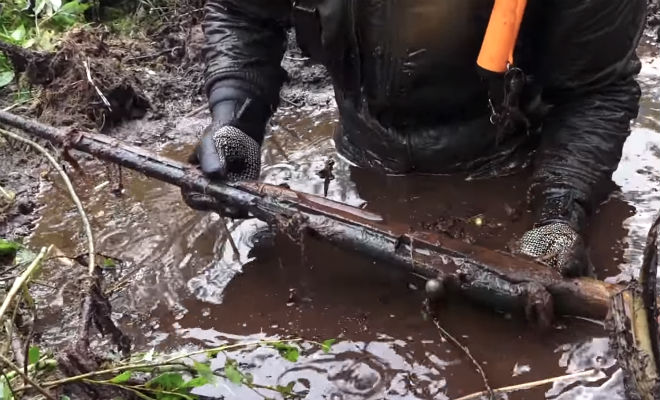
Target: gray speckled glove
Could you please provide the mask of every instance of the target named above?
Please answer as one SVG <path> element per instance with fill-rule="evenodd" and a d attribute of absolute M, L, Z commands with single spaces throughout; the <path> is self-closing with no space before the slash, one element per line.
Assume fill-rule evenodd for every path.
<path fill-rule="evenodd" d="M 583 240 L 579 234 L 567 223 L 559 222 L 553 222 L 540 226 L 530 230 L 523 235 L 519 242 L 517 251 L 522 254 L 532 257 L 550 266 L 566 276 L 581 276 L 586 274 L 589 270 L 589 263 Z"/>
<path fill-rule="evenodd" d="M 197 147 L 190 158 L 190 163 L 199 164 L 204 174 L 213 179 L 233 182 L 258 179 L 260 174 L 261 159 L 260 146 L 255 140 L 237 128 L 230 126 L 224 126 L 218 129 L 211 125 L 203 134 Z M 195 209 L 207 211 L 215 211 L 226 217 L 241 218 L 247 217 L 234 209 L 219 203 L 216 199 L 200 193 L 182 191 L 182 196 L 187 205 Z"/>
<path fill-rule="evenodd" d="M 259 176 L 261 163 L 260 145 L 252 138 L 239 129 L 232 126 L 225 126 L 218 128 L 212 125 L 204 131 L 204 133 L 191 159 L 195 163 L 199 163 L 202 170 L 208 177 L 232 181 L 256 180 Z"/>

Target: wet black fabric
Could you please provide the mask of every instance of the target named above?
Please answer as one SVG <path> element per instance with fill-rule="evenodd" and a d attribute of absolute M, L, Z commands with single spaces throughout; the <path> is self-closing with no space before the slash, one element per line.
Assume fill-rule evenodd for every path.
<path fill-rule="evenodd" d="M 634 52 L 643 28 L 646 5 L 645 0 L 530 0 L 516 50 L 516 63 L 529 76 L 521 107 L 532 119 L 532 129 L 500 140 L 489 122 L 488 90 L 476 70 L 476 60 L 492 7 L 493 0 L 207 0 L 205 26 L 206 89 L 211 93 L 223 87 L 239 87 L 271 113 L 278 106 L 280 88 L 287 76 L 280 65 L 286 46 L 286 30 L 295 27 L 299 46 L 314 60 L 326 65 L 334 83 L 341 121 L 336 137 L 338 151 L 361 166 L 376 167 L 389 172 L 447 172 L 484 167 L 495 161 L 504 166 L 521 152 L 533 156 L 535 172 L 532 187 L 538 206 L 540 220 L 567 219 L 580 230 L 593 203 L 599 200 L 596 188 L 610 177 L 618 163 L 631 120 L 636 116 L 640 91 L 634 79 L 641 65 Z"/>

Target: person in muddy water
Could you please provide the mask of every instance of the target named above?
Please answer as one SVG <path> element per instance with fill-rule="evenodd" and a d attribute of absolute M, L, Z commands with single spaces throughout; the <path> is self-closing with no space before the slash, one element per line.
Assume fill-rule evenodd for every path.
<path fill-rule="evenodd" d="M 537 221 L 519 241 L 518 252 L 539 259 L 567 275 L 581 275 L 589 271 L 583 233 L 594 208 L 606 195 L 600 189 L 616 169 L 631 122 L 637 115 L 640 90 L 635 78 L 641 67 L 635 51 L 644 26 L 646 0 L 560 0 L 550 1 L 492 0 L 207 0 L 205 30 L 206 87 L 213 121 L 203 134 L 191 160 L 199 163 L 205 175 L 221 180 L 257 179 L 260 172 L 260 149 L 267 122 L 278 106 L 280 89 L 287 76 L 281 66 L 290 26 L 295 28 L 298 45 L 308 57 L 326 66 L 333 81 L 340 119 L 334 138 L 338 153 L 359 167 L 375 168 L 387 173 L 468 173 L 471 178 L 484 178 L 518 171 L 530 164 L 533 170 L 528 196 Z M 191 207 L 203 208 L 191 193 L 184 196 Z"/>

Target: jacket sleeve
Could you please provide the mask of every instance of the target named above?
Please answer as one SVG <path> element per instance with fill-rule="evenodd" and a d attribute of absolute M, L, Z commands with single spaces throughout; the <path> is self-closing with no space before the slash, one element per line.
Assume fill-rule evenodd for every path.
<path fill-rule="evenodd" d="M 264 125 L 279 103 L 279 94 L 281 87 L 287 76 L 280 64 L 287 45 L 287 31 L 290 15 L 290 0 L 208 0 L 205 7 L 205 19 L 203 24 L 205 39 L 203 54 L 206 63 L 205 78 L 205 87 L 214 119 L 228 119 L 224 123 L 231 123 L 232 118 L 243 119 L 242 123 Z"/>
<path fill-rule="evenodd" d="M 635 80 L 641 65 L 636 55 L 636 47 L 643 30 L 646 7 L 646 0 L 593 0 L 587 1 L 565 0 L 551 0 L 546 7 L 538 47 L 539 60 L 537 74 L 543 89 L 543 99 L 553 107 L 543 123 L 541 141 L 534 163 L 535 167 L 531 189 L 539 225 L 556 219 L 569 222 L 578 230 L 582 230 L 595 203 L 601 200 L 599 189 L 610 179 L 620 160 L 623 145 L 630 132 L 630 122 L 636 117 L 639 107 L 640 89 Z"/>

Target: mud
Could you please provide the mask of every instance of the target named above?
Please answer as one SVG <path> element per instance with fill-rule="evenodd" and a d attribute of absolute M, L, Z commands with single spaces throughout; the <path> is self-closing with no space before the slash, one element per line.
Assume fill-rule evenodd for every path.
<path fill-rule="evenodd" d="M 5 172 L 0 177 L 0 185 L 4 190 L 12 192 L 15 196 L 15 201 L 10 202 L 3 199 L 0 203 L 3 209 L 7 207 L 0 215 L 0 237 L 7 238 L 11 240 L 18 240 L 28 236 L 34 230 L 39 215 L 38 211 L 40 207 L 36 199 L 39 192 L 49 186 L 47 182 L 43 182 L 40 178 L 42 172 L 46 172 L 48 167 L 39 156 L 29 149 L 17 144 L 11 144 L 0 137 L 0 170 Z M 29 175 L 24 171 L 32 171 Z"/>
<path fill-rule="evenodd" d="M 315 340 L 339 339 L 329 355 L 307 347 L 297 363 L 285 362 L 270 348 L 230 353 L 259 383 L 285 385 L 291 382 L 310 399 L 448 399 L 484 389 L 481 379 L 461 352 L 441 338 L 435 326 L 422 314 L 423 282 L 416 276 L 312 240 L 303 240 L 302 245 L 268 231 L 262 222 L 251 220 L 231 222 L 228 227 L 240 253 L 236 255 L 227 243 L 219 216 L 192 211 L 182 203 L 178 189 L 127 171 L 123 173 L 123 194 L 118 196 L 103 164 L 85 160 L 86 175 L 73 174 L 74 183 L 90 215 L 99 251 L 123 259 L 116 270 L 105 272 L 116 322 L 134 339 L 134 351 L 170 351 L 260 338 L 300 336 Z M 294 78 L 283 92 L 282 106 L 270 126 L 263 154 L 263 180 L 323 196 L 324 180 L 317 174 L 333 156 L 335 163 L 327 197 L 382 214 L 386 219 L 444 232 L 483 246 L 503 250 L 530 225 L 530 216 L 521 204 L 526 188 L 526 175 L 470 183 L 459 176 L 387 176 L 354 168 L 336 157 L 331 137 L 337 118 L 330 85 L 321 68 L 311 66 L 293 51 L 284 62 Z M 464 343 L 481 363 L 493 388 L 595 368 L 601 370 L 595 377 L 576 379 L 510 395 L 508 399 L 623 399 L 622 378 L 605 332 L 597 322 L 563 318 L 548 332 L 539 332 L 520 319 L 504 313 L 493 313 L 456 300 L 442 305 L 438 321 Z M 634 276 L 651 218 L 660 208 L 658 185 L 660 158 L 660 69 L 657 58 L 647 57 L 640 80 L 644 91 L 641 114 L 625 147 L 623 160 L 613 180 L 620 187 L 600 209 L 589 232 L 591 254 L 599 278 L 623 282 Z M 74 255 L 85 251 L 76 213 L 59 181 L 52 175 L 23 174 L 40 168 L 29 156 L 23 161 L 8 158 L 8 177 L 0 185 L 24 189 L 19 197 L 43 206 L 41 219 L 29 240 L 31 246 L 53 244 L 65 254 Z M 144 119 L 125 121 L 107 133 L 185 161 L 199 131 L 209 122 L 207 112 L 181 117 L 202 103 L 202 98 L 187 94 L 148 111 Z M 76 313 L 78 296 L 75 278 L 85 270 L 74 266 L 46 271 L 42 278 L 58 289 L 41 288 L 35 297 L 39 300 L 38 339 L 44 347 L 55 348 L 69 342 L 78 322 Z M 201 388 L 199 394 L 220 398 L 259 399 L 253 391 L 229 384 Z M 7 225 L 8 234 L 21 237 L 31 227 L 17 213 L 14 225 Z M 162 93 L 178 90 L 175 83 L 162 85 Z M 214 366 L 224 366 L 224 355 L 219 355 Z M 34 199 L 40 184 L 46 189 Z"/>

